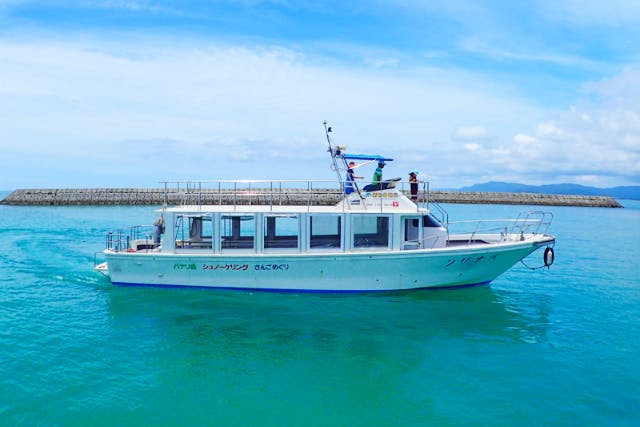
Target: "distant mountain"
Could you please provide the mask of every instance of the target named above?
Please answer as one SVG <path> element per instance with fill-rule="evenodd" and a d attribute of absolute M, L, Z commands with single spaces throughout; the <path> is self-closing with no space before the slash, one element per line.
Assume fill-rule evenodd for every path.
<path fill-rule="evenodd" d="M 577 184 L 572 184 L 566 183 L 535 186 L 515 183 L 497 182 L 492 182 L 494 181 L 480 184 L 475 184 L 469 187 L 460 188 L 460 191 L 481 192 L 500 192 L 531 193 L 557 194 L 578 195 L 607 196 L 619 199 L 627 199 L 640 200 L 640 186 L 623 186 L 608 188 L 602 188 L 585 186 Z"/>

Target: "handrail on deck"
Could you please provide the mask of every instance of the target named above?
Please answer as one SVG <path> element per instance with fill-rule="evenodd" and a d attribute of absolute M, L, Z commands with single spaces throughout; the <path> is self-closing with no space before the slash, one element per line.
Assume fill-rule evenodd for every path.
<path fill-rule="evenodd" d="M 140 240 L 145 240 L 147 245 L 157 245 L 154 241 L 154 233 L 155 227 L 152 225 L 136 225 L 128 227 L 127 229 L 120 229 L 108 232 L 105 238 L 105 247 L 107 250 L 111 250 L 115 252 L 122 252 L 130 249 L 132 242 Z"/>
<path fill-rule="evenodd" d="M 552 213 L 541 211 L 526 211 L 519 214 L 517 218 L 513 219 L 466 220 L 457 221 L 453 221 L 448 224 L 455 226 L 459 224 L 475 224 L 475 227 L 469 229 L 462 232 L 449 233 L 454 236 L 469 236 L 467 242 L 469 245 L 474 240 L 476 236 L 482 233 L 485 234 L 493 232 L 498 233 L 505 239 L 510 239 L 514 236 L 518 236 L 522 239 L 525 234 L 547 234 L 553 218 Z M 488 228 L 480 228 L 487 225 L 499 224 L 501 225 Z"/>
<path fill-rule="evenodd" d="M 338 203 L 344 194 L 344 183 L 333 180 L 253 180 L 246 179 L 238 180 L 161 181 L 164 188 L 164 205 L 174 204 L 179 205 L 193 205 L 199 208 L 206 204 L 220 205 L 226 202 L 233 205 L 235 210 L 240 204 L 263 204 L 273 209 L 274 204 L 289 204 L 293 199 L 297 204 L 311 206 Z M 434 205 L 440 216 L 439 220 L 445 225 L 448 221 L 448 215 L 444 209 L 429 198 L 429 181 L 421 181 L 417 195 L 416 211 L 425 206 Z M 400 191 L 409 196 L 410 181 L 396 181 L 396 188 L 400 184 Z"/>

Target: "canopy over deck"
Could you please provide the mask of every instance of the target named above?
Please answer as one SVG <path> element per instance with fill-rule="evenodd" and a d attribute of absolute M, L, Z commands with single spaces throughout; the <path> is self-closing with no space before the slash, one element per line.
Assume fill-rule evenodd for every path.
<path fill-rule="evenodd" d="M 343 158 L 347 160 L 358 160 L 373 161 L 371 160 L 380 161 L 392 161 L 395 159 L 391 158 L 387 158 L 380 155 L 357 154 L 343 154 Z"/>

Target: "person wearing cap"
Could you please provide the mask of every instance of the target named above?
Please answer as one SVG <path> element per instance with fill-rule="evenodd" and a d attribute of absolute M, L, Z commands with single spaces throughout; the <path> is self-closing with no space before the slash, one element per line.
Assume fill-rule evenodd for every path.
<path fill-rule="evenodd" d="M 419 180 L 418 182 L 417 176 L 418 172 L 416 171 L 411 171 L 409 174 L 410 191 L 411 195 L 411 199 L 414 203 L 418 204 L 418 186 Z"/>
<path fill-rule="evenodd" d="M 378 162 L 378 166 L 375 170 L 373 175 L 372 184 L 375 185 L 380 185 L 380 184 L 382 180 L 382 169 L 385 165 L 385 162 L 382 160 Z"/>
<path fill-rule="evenodd" d="M 349 162 L 346 177 L 344 190 L 346 195 L 348 195 L 355 191 L 355 179 L 361 179 L 364 177 L 359 176 L 355 176 L 354 170 L 353 170 L 356 166 L 356 162 Z"/>

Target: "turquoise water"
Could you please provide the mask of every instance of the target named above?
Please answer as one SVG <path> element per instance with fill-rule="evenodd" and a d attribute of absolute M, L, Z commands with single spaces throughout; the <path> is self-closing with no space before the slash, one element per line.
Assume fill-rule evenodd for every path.
<path fill-rule="evenodd" d="M 102 249 L 105 232 L 120 226 L 151 223 L 154 211 L 144 207 L 0 207 L 0 425 L 140 425 L 319 426 L 531 425 L 636 425 L 640 424 L 640 202 L 625 202 L 627 209 L 550 207 L 555 217 L 551 232 L 557 235 L 556 262 L 552 269 L 530 272 L 519 264 L 489 286 L 443 291 L 420 291 L 382 295 L 333 295 L 254 293 L 229 291 L 115 287 L 93 270 L 93 253 Z M 447 205 L 451 219 L 513 217 L 526 206 Z M 528 263 L 540 265 L 540 251 Z"/>

